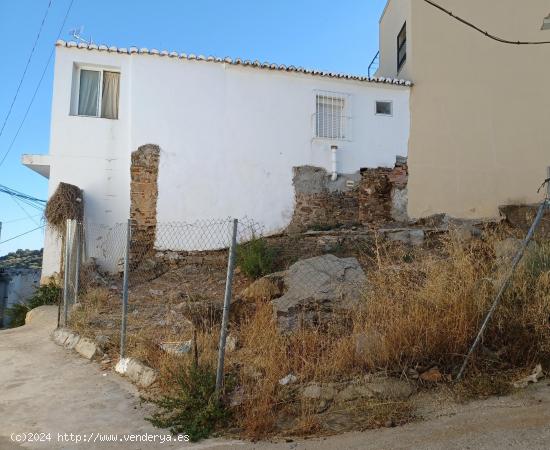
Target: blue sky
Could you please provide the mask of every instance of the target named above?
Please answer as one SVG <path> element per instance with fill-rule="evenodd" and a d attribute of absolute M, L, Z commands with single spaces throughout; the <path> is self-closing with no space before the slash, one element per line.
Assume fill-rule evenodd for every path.
<path fill-rule="evenodd" d="M 378 47 L 378 21 L 386 0 L 250 0 L 74 0 L 69 16 L 61 34 L 61 39 L 70 40 L 70 29 L 84 26 L 83 35 L 99 44 L 103 43 L 123 47 L 137 46 L 208 55 L 237 57 L 297 65 L 331 71 L 366 74 L 368 66 Z M 14 107 L 0 140 L 0 160 L 8 149 L 24 116 L 45 66 L 71 0 L 50 0 L 36 0 L 0 0 L 0 37 L 4 63 L 0 75 L 0 128 L 8 111 L 46 10 L 48 14 L 42 32 Z M 22 129 L 0 171 L 0 184 L 40 198 L 46 198 L 48 181 L 20 164 L 21 153 L 48 153 L 53 64 L 50 64 Z M 40 212 L 20 204 L 4 194 L 0 194 L 0 221 L 4 222 L 1 241 L 32 229 L 41 223 Z M 39 230 L 0 245 L 0 255 L 19 248 L 41 248 L 43 233 Z"/>

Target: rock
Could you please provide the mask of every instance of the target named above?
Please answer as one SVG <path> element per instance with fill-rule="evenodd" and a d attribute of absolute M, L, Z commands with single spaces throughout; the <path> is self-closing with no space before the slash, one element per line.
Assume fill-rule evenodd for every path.
<path fill-rule="evenodd" d="M 64 347 L 68 349 L 74 349 L 78 343 L 80 339 L 80 337 L 77 333 L 68 332 L 68 334 L 67 338 L 64 342 Z"/>
<path fill-rule="evenodd" d="M 530 375 L 520 380 L 513 383 L 514 388 L 523 388 L 527 387 L 528 384 L 533 383 L 537 383 L 539 379 L 543 377 L 543 373 L 541 364 L 537 364 Z"/>
<path fill-rule="evenodd" d="M 84 357 L 90 360 L 96 357 L 102 356 L 103 352 L 101 351 L 96 343 L 90 339 L 86 338 L 80 338 L 74 348 L 76 351 Z"/>
<path fill-rule="evenodd" d="M 336 394 L 336 390 L 330 385 L 321 385 L 316 383 L 312 383 L 304 388 L 302 392 L 302 397 L 312 405 L 316 413 L 321 413 L 327 410 L 334 398 Z"/>
<path fill-rule="evenodd" d="M 366 386 L 362 384 L 355 383 L 351 383 L 346 385 L 343 389 L 339 391 L 335 398 L 335 401 L 340 403 L 355 400 L 359 398 L 370 398 L 374 397 L 373 392 Z"/>
<path fill-rule="evenodd" d="M 64 345 L 66 341 L 71 333 L 67 330 L 62 328 L 57 328 L 59 329 L 55 329 L 52 333 L 52 337 L 54 341 L 57 345 Z"/>
<path fill-rule="evenodd" d="M 410 397 L 416 390 L 414 386 L 406 381 L 393 378 L 381 378 L 376 378 L 365 383 L 365 387 L 371 392 L 373 397 L 382 399 L 399 400 L 404 400 Z"/>
<path fill-rule="evenodd" d="M 190 353 L 193 347 L 193 340 L 187 340 L 187 341 L 176 343 L 171 342 L 165 343 L 160 343 L 160 348 L 167 353 L 176 356 L 181 356 Z"/>
<path fill-rule="evenodd" d="M 407 245 L 418 246 L 422 245 L 424 242 L 425 232 L 421 229 L 401 229 L 395 230 L 387 229 L 378 230 L 389 240 L 396 242 L 400 242 Z"/>
<path fill-rule="evenodd" d="M 115 367 L 115 371 L 120 374 L 127 376 L 132 381 L 142 387 L 147 387 L 154 383 L 157 377 L 157 374 L 155 370 L 132 358 L 121 358 Z"/>
<path fill-rule="evenodd" d="M 237 346 L 237 341 L 236 337 L 232 335 L 228 335 L 226 338 L 225 351 L 228 352 L 232 352 L 236 350 Z"/>
<path fill-rule="evenodd" d="M 164 292 L 164 291 L 157 289 L 149 289 L 149 294 L 152 296 L 163 296 Z"/>
<path fill-rule="evenodd" d="M 356 258 L 339 258 L 330 254 L 297 261 L 286 272 L 283 279 L 286 291 L 282 296 L 272 301 L 274 313 L 281 331 L 294 331 L 303 325 L 308 326 L 314 326 L 333 318 L 335 314 L 351 313 L 352 309 L 360 304 L 363 294 L 366 277 Z"/>
<path fill-rule="evenodd" d="M 241 295 L 248 300 L 266 300 L 268 301 L 281 296 L 284 292 L 283 273 L 274 273 L 261 278 L 255 281 L 245 289 L 243 291 Z"/>
<path fill-rule="evenodd" d="M 428 370 L 420 374 L 419 378 L 424 381 L 435 383 L 441 382 L 444 378 L 444 377 L 439 370 L 438 367 L 433 367 Z"/>
<path fill-rule="evenodd" d="M 333 399 L 336 394 L 336 390 L 331 385 L 327 384 L 323 385 L 316 383 L 311 383 L 304 388 L 302 392 L 302 397 L 306 399 L 313 400 L 317 400 L 319 399 L 328 401 Z"/>
<path fill-rule="evenodd" d="M 408 201 L 408 191 L 406 187 L 401 189 L 399 188 L 393 188 L 391 192 L 391 216 L 394 221 L 406 223 L 410 220 L 407 213 Z"/>
<path fill-rule="evenodd" d="M 99 334 L 100 335 L 96 335 L 95 340 L 96 343 L 101 350 L 104 351 L 110 342 L 110 338 L 109 337 L 105 335 Z"/>
<path fill-rule="evenodd" d="M 279 384 L 284 386 L 285 385 L 291 384 L 296 382 L 298 378 L 294 375 L 292 374 L 288 374 L 288 375 L 284 377 L 279 380 Z"/>

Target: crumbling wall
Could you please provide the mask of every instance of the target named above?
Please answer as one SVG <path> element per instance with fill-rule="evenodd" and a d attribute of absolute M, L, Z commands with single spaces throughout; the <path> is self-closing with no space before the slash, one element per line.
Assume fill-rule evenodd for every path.
<path fill-rule="evenodd" d="M 538 204 L 531 205 L 522 205 L 505 205 L 498 208 L 502 216 L 504 216 L 507 222 L 514 227 L 519 229 L 526 233 L 528 231 L 535 219 L 539 206 Z M 546 209 L 535 236 L 541 238 L 546 238 L 550 237 L 550 211 Z"/>
<path fill-rule="evenodd" d="M 130 218 L 132 223 L 132 232 L 130 250 L 132 261 L 138 261 L 140 257 L 150 252 L 154 247 L 157 221 L 158 171 L 160 156 L 160 149 L 158 145 L 148 144 L 139 147 L 131 156 Z"/>
<path fill-rule="evenodd" d="M 407 194 L 406 188 L 408 173 L 405 159 L 399 158 L 394 168 L 367 168 L 353 174 L 340 174 L 336 180 L 332 181 L 330 175 L 325 169 L 311 166 L 294 167 L 293 183 L 295 191 L 295 206 L 292 220 L 286 231 L 296 232 L 312 229 L 325 229 L 337 227 L 370 224 L 381 224 L 393 221 L 406 222 Z"/>

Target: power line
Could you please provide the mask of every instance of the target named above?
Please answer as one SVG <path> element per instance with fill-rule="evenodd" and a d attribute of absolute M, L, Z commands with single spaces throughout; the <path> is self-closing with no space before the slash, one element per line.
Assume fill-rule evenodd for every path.
<path fill-rule="evenodd" d="M 45 225 L 42 225 L 40 226 L 28 231 L 12 237 L 10 238 L 0 242 L 0 244 L 4 244 L 5 243 L 16 239 L 20 237 L 31 233 L 37 230 L 45 227 Z"/>
<path fill-rule="evenodd" d="M 16 197 L 23 201 L 27 204 L 31 203 L 35 205 L 43 207 L 46 201 L 15 190 L 8 187 L 0 184 L 0 193 L 4 193 L 11 196 Z"/>
<path fill-rule="evenodd" d="M 486 37 L 498 42 L 506 44 L 515 45 L 537 45 L 550 44 L 550 41 L 515 41 L 499 37 L 488 32 L 484 30 L 470 22 L 454 14 L 449 10 L 445 8 L 431 0 L 424 0 L 425 2 L 450 16 L 454 19 L 482 34 Z"/>
<path fill-rule="evenodd" d="M 1 137 L 7 122 L 11 114 L 14 105 L 19 93 L 26 74 L 29 67 L 30 63 L 38 42 L 46 19 L 51 6 L 52 0 L 49 0 L 47 8 L 43 17 L 35 40 L 29 56 L 26 63 L 23 73 L 21 77 L 14 96 L 11 103 L 2 125 L 0 129 L 0 137 Z"/>
<path fill-rule="evenodd" d="M 48 60 L 37 85 L 30 102 L 22 119 L 17 130 L 15 135 L 3 156 L 0 162 L 0 167 L 2 166 L 11 150 L 25 122 L 29 112 L 36 97 L 38 91 L 41 85 L 45 75 L 48 67 L 51 61 L 55 51 L 55 46 L 50 53 Z M 58 33 L 56 40 L 58 40 L 60 37 L 73 4 L 75 0 L 71 0 Z"/>
<path fill-rule="evenodd" d="M 5 225 L 6 224 L 29 220 L 29 217 L 23 217 L 22 217 L 14 219 L 0 221 Z M 30 217 L 35 218 L 39 217 L 43 214 L 37 214 L 30 216 Z"/>

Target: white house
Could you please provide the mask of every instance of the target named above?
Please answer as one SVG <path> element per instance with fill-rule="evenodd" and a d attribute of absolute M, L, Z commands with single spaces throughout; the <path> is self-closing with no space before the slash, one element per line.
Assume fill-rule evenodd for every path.
<path fill-rule="evenodd" d="M 23 164 L 49 179 L 49 196 L 62 181 L 79 186 L 84 192 L 85 221 L 108 226 L 128 220 L 131 207 L 131 154 L 142 145 L 155 143 L 160 149 L 157 183 L 156 219 L 159 223 L 247 216 L 263 224 L 268 232 L 280 231 L 291 223 L 295 202 L 293 168 L 303 166 L 323 167 L 331 178 L 356 173 L 362 168 L 393 167 L 397 156 L 407 156 L 409 129 L 409 82 L 390 78 L 372 78 L 314 71 L 291 66 L 189 55 L 172 52 L 132 48 L 128 49 L 57 41 L 49 155 L 23 155 Z M 59 270 L 59 240 L 47 232 L 44 254 L 43 275 L 49 275 Z"/>

